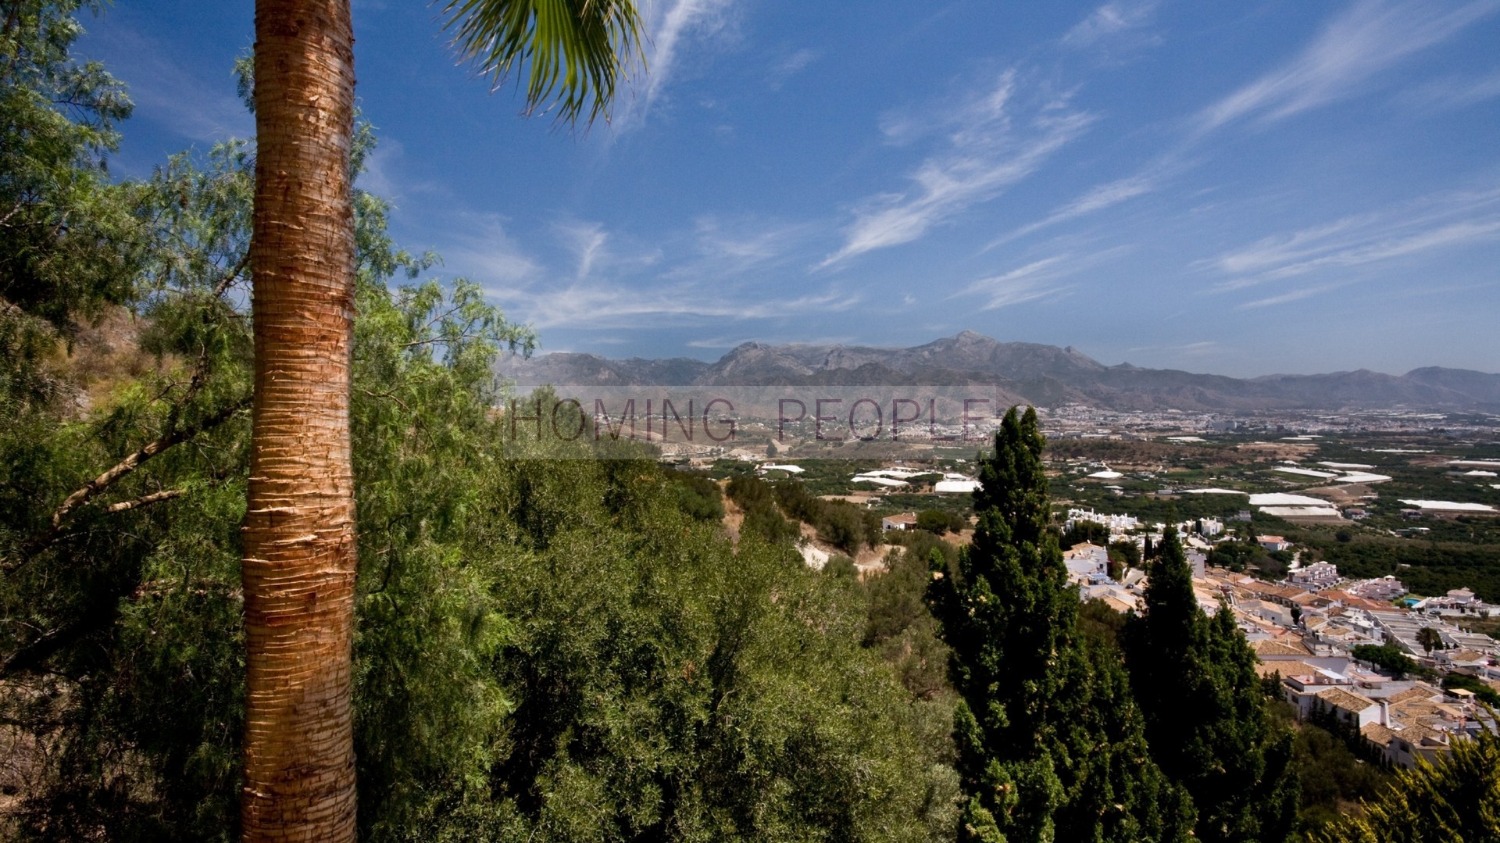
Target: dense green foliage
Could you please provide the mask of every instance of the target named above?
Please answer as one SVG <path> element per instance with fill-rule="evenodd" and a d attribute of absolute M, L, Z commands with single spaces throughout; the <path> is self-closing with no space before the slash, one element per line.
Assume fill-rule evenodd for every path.
<path fill-rule="evenodd" d="M 879 652 L 893 665 L 907 690 L 920 700 L 935 700 L 952 692 L 947 679 L 948 651 L 940 639 L 938 625 L 925 603 L 925 590 L 930 579 L 929 562 L 935 554 L 946 563 L 956 556 L 954 548 L 923 533 L 914 533 L 910 545 L 887 557 L 888 571 L 864 582 L 867 612 L 863 643 Z M 951 700 L 946 707 L 951 712 Z"/>
<path fill-rule="evenodd" d="M 821 499 L 811 494 L 799 480 L 787 479 L 773 484 L 774 496 L 782 511 L 792 518 L 813 525 L 822 540 L 853 556 L 864 546 L 875 547 L 880 541 L 880 522 L 878 517 L 846 501 Z"/>
<path fill-rule="evenodd" d="M 752 475 L 743 474 L 731 477 L 726 488 L 727 496 L 742 510 L 743 516 L 740 529 L 741 535 L 754 535 L 771 544 L 795 541 L 800 535 L 798 524 L 785 518 L 777 507 L 774 492 L 770 484 Z"/>
<path fill-rule="evenodd" d="M 1209 841 L 1285 841 L 1292 831 L 1296 805 L 1296 780 L 1290 773 L 1291 734 L 1275 726 L 1266 709 L 1268 704 L 1255 669 L 1256 658 L 1226 607 L 1210 619 L 1202 612 L 1192 588 L 1191 573 L 1175 530 L 1167 530 L 1155 559 L 1149 563 L 1144 612 L 1127 623 L 1124 638 L 1132 688 L 1144 715 L 1152 755 L 1165 773 L 1189 791 L 1198 809 L 1197 838 Z"/>
<path fill-rule="evenodd" d="M 1274 567 L 1271 555 L 1260 545 L 1253 541 L 1225 541 L 1215 544 L 1208 554 L 1206 564 L 1238 572 L 1244 572 L 1248 570 L 1266 571 Z"/>
<path fill-rule="evenodd" d="M 644 448 L 516 440 L 492 408 L 498 396 L 491 367 L 499 349 L 530 347 L 530 333 L 503 320 L 468 282 L 424 279 L 434 260 L 400 252 L 386 235 L 386 205 L 363 193 L 355 206 L 359 260 L 352 419 L 360 525 L 355 707 L 361 834 L 367 840 L 675 840 L 939 840 L 953 828 L 958 796 L 944 705 L 922 699 L 880 647 L 866 645 L 870 614 L 861 584 L 807 571 L 789 547 L 797 531 L 732 543 L 720 524 L 723 503 L 713 481 L 663 470 Z M 7 840 L 231 840 L 236 834 L 243 677 L 238 527 L 244 512 L 250 350 L 245 257 L 253 148 L 236 142 L 166 163 L 150 181 L 111 186 L 100 177 L 106 125 L 126 108 L 99 69 L 78 70 L 113 108 L 91 132 L 48 109 L 65 67 L 76 4 L 8 4 L 1 116 L 13 136 L 75 133 L 67 155 L 5 144 L 3 184 L 44 170 L 54 182 L 17 190 L 46 201 L 23 212 L 53 213 L 60 184 L 92 202 L 65 237 L 27 247 L 51 249 L 46 266 L 7 270 L 1 295 L 8 341 L 30 330 L 27 354 L 5 354 L 0 457 L 0 728 L 10 802 L 0 820 Z M 367 127 L 357 136 L 356 163 L 371 149 Z"/>
<path fill-rule="evenodd" d="M 1194 814 L 1186 794 L 1167 781 L 1148 754 L 1140 717 L 1116 650 L 1079 631 L 1077 593 L 1066 582 L 1056 535 L 1048 531 L 1049 507 L 1040 456 L 1043 444 L 1034 411 L 1011 410 L 994 438 L 994 453 L 983 456 L 975 505 L 979 520 L 973 546 L 961 553 L 955 567 L 936 566 L 929 595 L 945 641 L 953 651 L 951 678 L 961 698 L 954 721 L 960 771 L 967 800 L 959 832 L 961 839 L 1022 841 L 1061 840 L 1186 840 Z"/>
<path fill-rule="evenodd" d="M 647 504 L 664 482 L 649 462 L 625 467 L 590 461 L 509 462 L 487 491 L 507 509 L 496 513 L 494 543 L 517 549 L 499 564 L 501 606 L 513 629 L 496 655 L 495 668 L 513 705 L 490 772 L 475 795 L 496 794 L 499 802 L 476 802 L 470 835 L 498 839 L 802 839 L 835 831 L 859 839 L 920 839 L 934 835 L 950 821 L 953 775 L 941 762 L 942 740 L 914 720 L 919 711 L 875 653 L 860 648 L 866 618 L 837 581 L 810 572 L 779 548 L 746 535 L 735 554 L 714 525 L 696 526 L 667 506 Z M 631 487 L 619 511 L 578 499 L 607 500 L 610 482 Z M 539 523 L 527 513 L 556 507 L 568 516 Z"/>
<path fill-rule="evenodd" d="M 706 475 L 676 471 L 668 476 L 676 482 L 672 488 L 675 495 L 675 504 L 677 509 L 699 521 L 718 522 L 724 518 L 723 492 L 716 482 Z"/>
<path fill-rule="evenodd" d="M 114 143 L 113 122 L 130 110 L 119 88 L 97 65 L 74 66 L 67 58 L 80 3 L 6 3 L 0 56 L 1 190 L 8 215 L 0 241 L 0 487 L 0 716 L 10 772 L 25 784 L 6 831 L 67 840 L 95 838 L 106 827 L 119 839 L 215 838 L 233 829 L 239 706 L 238 524 L 242 511 L 249 343 L 246 325 L 228 300 L 241 275 L 248 179 L 242 147 L 216 149 L 205 171 L 176 158 L 146 182 L 112 186 L 104 180 L 103 155 Z"/>
<path fill-rule="evenodd" d="M 1149 841 L 1285 839 L 1298 768 L 1305 825 L 1323 823 L 1349 799 L 1375 799 L 1365 820 L 1339 825 L 1330 840 L 1400 839 L 1385 828 L 1493 838 L 1495 739 L 1455 749 L 1452 765 L 1405 775 L 1395 791 L 1376 797 L 1378 775 L 1314 725 L 1298 729 L 1295 744 L 1268 716 L 1244 641 L 1225 612 L 1210 621 L 1198 610 L 1174 539 L 1158 549 L 1144 616 L 1127 620 L 1066 585 L 1035 413 L 1011 411 L 979 467 L 974 545 L 962 550 L 937 536 L 969 525 L 964 499 L 885 496 L 885 504 L 921 511 L 918 530 L 882 536 L 874 513 L 821 495 L 859 466 L 817 462 L 804 478 L 769 483 L 726 461 L 709 476 L 665 469 L 649 447 L 597 437 L 539 442 L 506 416 L 491 366 L 501 349 L 530 351 L 535 337 L 487 305 L 475 283 L 431 277 L 435 257 L 404 253 L 387 236 L 387 205 L 362 192 L 355 198 L 358 259 L 352 421 L 360 525 L 354 714 L 363 840 Z M 82 0 L 0 2 L 0 604 L 0 838 L 24 840 L 231 840 L 236 834 L 244 666 L 239 565 L 247 465 L 250 338 L 247 249 L 254 146 L 238 141 L 166 161 L 150 179 L 112 184 L 104 166 L 130 104 L 102 68 L 70 61 Z M 796 554 L 804 523 L 843 552 L 815 573 Z M 883 574 L 862 576 L 850 557 L 885 540 L 897 545 Z M 1378 547 L 1427 548 L 1460 565 L 1452 547 L 1393 540 Z M 356 136 L 355 169 L 374 147 L 367 125 Z M 1329 556 L 1373 546 L 1361 533 Z M 1116 545 L 1111 555 L 1138 564 L 1134 546 Z M 567 405 L 545 391 L 532 397 L 549 408 Z M 1082 527 L 1066 540 L 1108 538 Z"/>
<path fill-rule="evenodd" d="M 1298 786 L 1296 834 L 1290 839 L 1302 840 L 1359 809 L 1359 802 L 1375 798 L 1392 778 L 1381 752 L 1373 747 L 1352 725 L 1341 721 L 1323 706 L 1315 707 L 1306 720 L 1297 721 L 1295 707 L 1280 699 L 1281 678 L 1279 673 L 1274 673 L 1262 680 L 1272 701 L 1267 710 L 1279 728 L 1290 730 L 1293 736 L 1291 764 Z"/>
<path fill-rule="evenodd" d="M 1500 737 L 1486 732 L 1471 741 L 1456 742 L 1447 757 L 1434 766 L 1425 764 L 1398 774 L 1395 783 L 1364 805 L 1364 815 L 1346 818 L 1310 837 L 1322 843 L 1433 843 L 1455 841 L 1500 841 Z"/>
<path fill-rule="evenodd" d="M 1355 659 L 1368 663 L 1385 671 L 1398 679 L 1421 671 L 1420 666 L 1395 644 L 1385 644 L 1383 645 L 1357 645 L 1351 649 L 1350 653 Z"/>
<path fill-rule="evenodd" d="M 1287 535 L 1316 549 L 1323 559 L 1337 565 L 1341 573 L 1351 577 L 1376 577 L 1394 573 L 1415 595 L 1440 595 L 1452 588 L 1470 587 L 1480 598 L 1490 602 L 1500 602 L 1500 544 L 1491 544 L 1360 534 L 1351 542 L 1330 541 L 1324 533 L 1312 531 L 1287 531 Z"/>
<path fill-rule="evenodd" d="M 1108 544 L 1110 540 L 1110 533 L 1108 525 L 1098 522 L 1082 520 L 1076 522 L 1063 532 L 1060 541 L 1060 547 L 1068 548 L 1081 543 L 1091 543 L 1103 546 Z"/>
<path fill-rule="evenodd" d="M 82 30 L 75 13 L 98 4 L 75 0 L 10 0 L 0 7 L 0 359 L 0 402 L 30 402 L 64 399 L 66 387 L 44 368 L 58 339 L 68 343 L 76 334 L 75 317 L 91 318 L 128 297 L 141 237 L 138 218 L 130 213 L 130 189 L 108 184 L 105 171 L 106 156 L 118 143 L 117 125 L 132 109 L 121 85 L 96 64 L 72 62 L 68 52 Z"/>
<path fill-rule="evenodd" d="M 1493 687 L 1477 677 L 1458 673 L 1449 673 L 1442 679 L 1441 687 L 1445 689 L 1458 689 L 1470 691 L 1482 702 L 1492 707 L 1500 708 L 1500 692 Z"/>
<path fill-rule="evenodd" d="M 935 509 L 924 509 L 917 513 L 916 528 L 940 535 L 949 532 L 959 532 L 968 526 L 967 520 L 958 514 Z"/>

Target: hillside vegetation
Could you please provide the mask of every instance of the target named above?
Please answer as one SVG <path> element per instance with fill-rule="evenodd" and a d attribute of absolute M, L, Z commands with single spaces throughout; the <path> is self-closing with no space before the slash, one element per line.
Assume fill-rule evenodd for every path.
<path fill-rule="evenodd" d="M 491 374 L 498 354 L 530 351 L 536 337 L 486 303 L 476 282 L 436 275 L 437 257 L 403 252 L 387 233 L 387 203 L 362 191 L 356 201 L 358 268 L 351 419 L 359 523 L 354 711 L 360 837 L 373 841 L 552 841 L 1291 840 L 1300 770 L 1312 770 L 1254 681 L 1245 640 L 1229 623 L 1208 620 L 1181 586 L 1186 564 L 1173 544 L 1156 558 L 1147 612 L 1127 620 L 1080 601 L 1064 580 L 1035 413 L 1013 410 L 981 461 L 973 546 L 960 549 L 924 531 L 904 538 L 881 574 L 860 580 L 846 558 L 810 571 L 795 547 L 805 525 L 850 555 L 878 543 L 878 523 L 852 504 L 822 500 L 801 483 L 734 477 L 727 490 L 743 520 L 731 536 L 718 483 L 664 468 L 652 449 L 585 434 L 572 443 L 532 437 L 496 408 L 505 394 Z M 111 181 L 103 168 L 130 104 L 105 70 L 70 58 L 78 1 L 8 3 L 0 61 L 0 837 L 42 841 L 227 841 L 239 836 L 245 684 L 241 525 L 246 514 L 253 270 L 246 261 L 254 146 L 242 140 L 171 158 L 145 181 Z M 1459 754 L 1456 769 L 1404 778 L 1340 839 L 1379 839 L 1385 821 L 1495 834 L 1492 741 Z M 594 423 L 545 390 L 531 398 L 589 434 Z M 356 136 L 356 170 L 375 147 L 367 125 Z M 933 527 L 968 523 L 934 512 Z"/>

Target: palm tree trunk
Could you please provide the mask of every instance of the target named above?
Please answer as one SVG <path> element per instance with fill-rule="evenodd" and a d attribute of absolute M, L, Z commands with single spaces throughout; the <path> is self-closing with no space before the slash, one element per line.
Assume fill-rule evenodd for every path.
<path fill-rule="evenodd" d="M 353 841 L 355 834 L 355 787 L 351 711 L 351 660 L 356 553 L 352 469 L 348 411 L 353 299 L 354 245 L 349 163 L 353 118 L 353 39 L 348 0 L 257 0 L 255 18 L 256 183 L 251 258 L 254 283 L 255 391 L 248 509 L 243 529 L 247 683 L 242 833 L 244 841 Z"/>

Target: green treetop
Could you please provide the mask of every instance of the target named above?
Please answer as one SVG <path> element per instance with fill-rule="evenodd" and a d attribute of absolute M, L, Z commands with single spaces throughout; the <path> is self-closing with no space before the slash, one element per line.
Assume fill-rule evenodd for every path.
<path fill-rule="evenodd" d="M 1274 841 L 1288 839 L 1295 813 L 1296 782 L 1288 768 L 1291 736 L 1273 728 L 1254 667 L 1256 659 L 1226 607 L 1211 620 L 1201 610 L 1191 585 L 1191 573 L 1175 531 L 1168 530 L 1157 557 L 1150 563 L 1144 613 L 1129 622 L 1124 637 L 1133 693 L 1143 712 L 1151 753 L 1164 772 L 1190 792 L 1199 810 L 1197 837 L 1209 841 Z"/>
<path fill-rule="evenodd" d="M 996 435 L 993 454 L 981 456 L 981 489 L 974 494 L 979 521 L 973 545 L 960 555 L 956 572 L 935 568 L 928 598 L 952 652 L 952 681 L 961 698 L 955 717 L 958 766 L 968 798 L 959 829 L 961 839 L 1021 841 L 1063 839 L 1110 840 L 1181 839 L 1190 823 L 1191 810 L 1182 794 L 1166 783 L 1146 752 L 1138 713 L 1130 700 L 1117 658 L 1102 648 L 1084 644 L 1077 627 L 1077 592 L 1068 585 L 1055 534 L 1048 531 L 1049 505 L 1041 456 L 1043 444 L 1035 411 L 1010 410 Z"/>
<path fill-rule="evenodd" d="M 29 404 L 57 396 L 60 385 L 39 367 L 60 339 L 71 340 L 77 319 L 96 316 L 104 305 L 123 302 L 129 290 L 134 249 L 129 245 L 136 227 L 124 200 L 126 189 L 109 184 L 104 172 L 105 157 L 118 143 L 114 126 L 132 109 L 121 85 L 95 63 L 74 62 L 68 51 L 83 30 L 75 15 L 81 7 L 98 5 L 71 0 L 13 0 L 0 6 L 0 191 L 0 360 L 0 400 Z"/>

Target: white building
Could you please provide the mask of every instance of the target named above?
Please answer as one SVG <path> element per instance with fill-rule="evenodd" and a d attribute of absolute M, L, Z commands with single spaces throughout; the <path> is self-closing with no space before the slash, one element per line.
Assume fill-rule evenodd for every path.
<path fill-rule="evenodd" d="M 1291 571 L 1288 576 L 1288 581 L 1312 590 L 1318 590 L 1331 587 L 1337 584 L 1341 579 L 1338 573 L 1336 566 L 1327 562 L 1321 561 Z"/>
<path fill-rule="evenodd" d="M 1137 529 L 1140 525 L 1139 519 L 1128 515 L 1110 515 L 1100 514 L 1091 509 L 1082 509 L 1074 508 L 1068 510 L 1067 519 L 1064 526 L 1065 530 L 1070 528 L 1078 522 L 1089 522 L 1103 524 L 1109 529 L 1110 534 L 1115 535 L 1123 534 Z"/>

